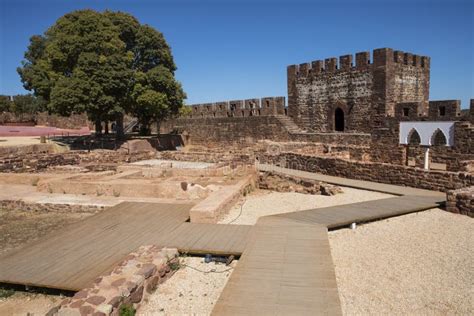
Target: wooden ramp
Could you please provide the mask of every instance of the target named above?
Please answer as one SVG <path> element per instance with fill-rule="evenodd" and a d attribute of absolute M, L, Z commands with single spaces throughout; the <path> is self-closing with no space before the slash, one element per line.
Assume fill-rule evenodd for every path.
<path fill-rule="evenodd" d="M 290 219 L 301 222 L 308 223 L 319 224 L 329 228 L 334 228 L 346 226 L 354 223 L 371 221 L 421 211 L 438 207 L 443 200 L 435 196 L 402 196 L 398 197 L 356 203 L 316 209 L 276 215 L 273 216 Z"/>
<path fill-rule="evenodd" d="M 246 248 L 227 284 L 217 302 L 213 311 L 213 315 L 320 315 L 324 314 L 337 315 L 342 315 L 326 227 L 318 225 L 301 223 L 286 219 L 272 216 L 261 218 L 256 224 Z"/>

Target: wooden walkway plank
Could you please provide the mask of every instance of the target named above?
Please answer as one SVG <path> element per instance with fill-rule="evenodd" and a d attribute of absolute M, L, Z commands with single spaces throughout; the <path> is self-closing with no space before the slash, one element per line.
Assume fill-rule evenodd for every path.
<path fill-rule="evenodd" d="M 322 226 L 295 222 L 290 219 L 271 217 L 260 218 L 252 230 L 247 246 L 235 269 L 214 308 L 212 315 L 279 315 L 291 313 L 304 314 L 324 314 L 328 312 L 335 314 L 341 314 L 339 299 L 326 228 Z"/>
<path fill-rule="evenodd" d="M 122 203 L 52 234 L 13 252 L 7 253 L 0 258 L 0 282 L 29 285 L 70 290 L 79 290 L 87 286 L 99 275 L 110 269 L 130 252 L 135 251 L 140 245 L 149 244 L 152 235 L 165 234 L 175 229 L 189 218 L 190 205 L 143 203 Z"/>

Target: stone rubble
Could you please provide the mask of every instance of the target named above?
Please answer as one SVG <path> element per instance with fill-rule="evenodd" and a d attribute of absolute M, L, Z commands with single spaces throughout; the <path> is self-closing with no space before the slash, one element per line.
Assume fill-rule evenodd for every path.
<path fill-rule="evenodd" d="M 179 265 L 177 249 L 165 248 L 161 249 L 156 246 L 149 245 L 147 246 L 141 246 L 137 251 L 130 254 L 108 274 L 97 278 L 91 287 L 83 289 L 75 294 L 72 298 L 67 298 L 58 306 L 54 308 L 47 314 L 48 316 L 57 315 L 61 316 L 72 315 L 92 315 L 96 316 L 113 315 L 119 315 L 120 306 L 125 305 L 132 305 L 135 309 L 139 308 L 140 304 L 152 293 L 156 290 L 157 286 L 172 275 Z"/>

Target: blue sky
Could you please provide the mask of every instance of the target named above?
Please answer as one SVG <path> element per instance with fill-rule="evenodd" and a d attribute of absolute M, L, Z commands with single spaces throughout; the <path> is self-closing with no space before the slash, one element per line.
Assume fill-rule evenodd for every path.
<path fill-rule="evenodd" d="M 125 11 L 163 32 L 172 49 L 178 69 L 176 74 L 188 96 L 187 104 L 269 96 L 286 95 L 286 65 L 299 63 L 383 47 L 389 47 L 418 54 L 431 56 L 431 79 L 430 100 L 461 99 L 463 108 L 468 107 L 469 99 L 474 97 L 474 2 L 469 0 L 433 1 L 425 0 L 373 1 L 258 1 L 207 1 L 176 0 L 172 1 L 123 1 L 0 0 L 0 94 L 14 94 L 25 93 L 16 70 L 20 64 L 31 35 L 42 33 L 62 15 L 73 10 L 88 8 L 99 10 L 107 9 Z"/>

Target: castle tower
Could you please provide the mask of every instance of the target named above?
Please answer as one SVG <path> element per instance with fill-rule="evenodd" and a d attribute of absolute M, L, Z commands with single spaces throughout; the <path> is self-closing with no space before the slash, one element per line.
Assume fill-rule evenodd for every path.
<path fill-rule="evenodd" d="M 356 132 L 369 132 L 375 127 L 380 127 L 385 116 L 394 116 L 395 104 L 405 102 L 417 102 L 424 110 L 428 108 L 430 68 L 430 58 L 406 53 L 387 48 L 373 50 L 372 61 L 369 52 L 360 52 L 355 54 L 355 66 L 352 55 L 346 55 L 335 58 L 330 58 L 297 65 L 287 66 L 288 99 L 288 114 L 303 129 L 316 132 L 341 132 L 345 131 Z"/>

